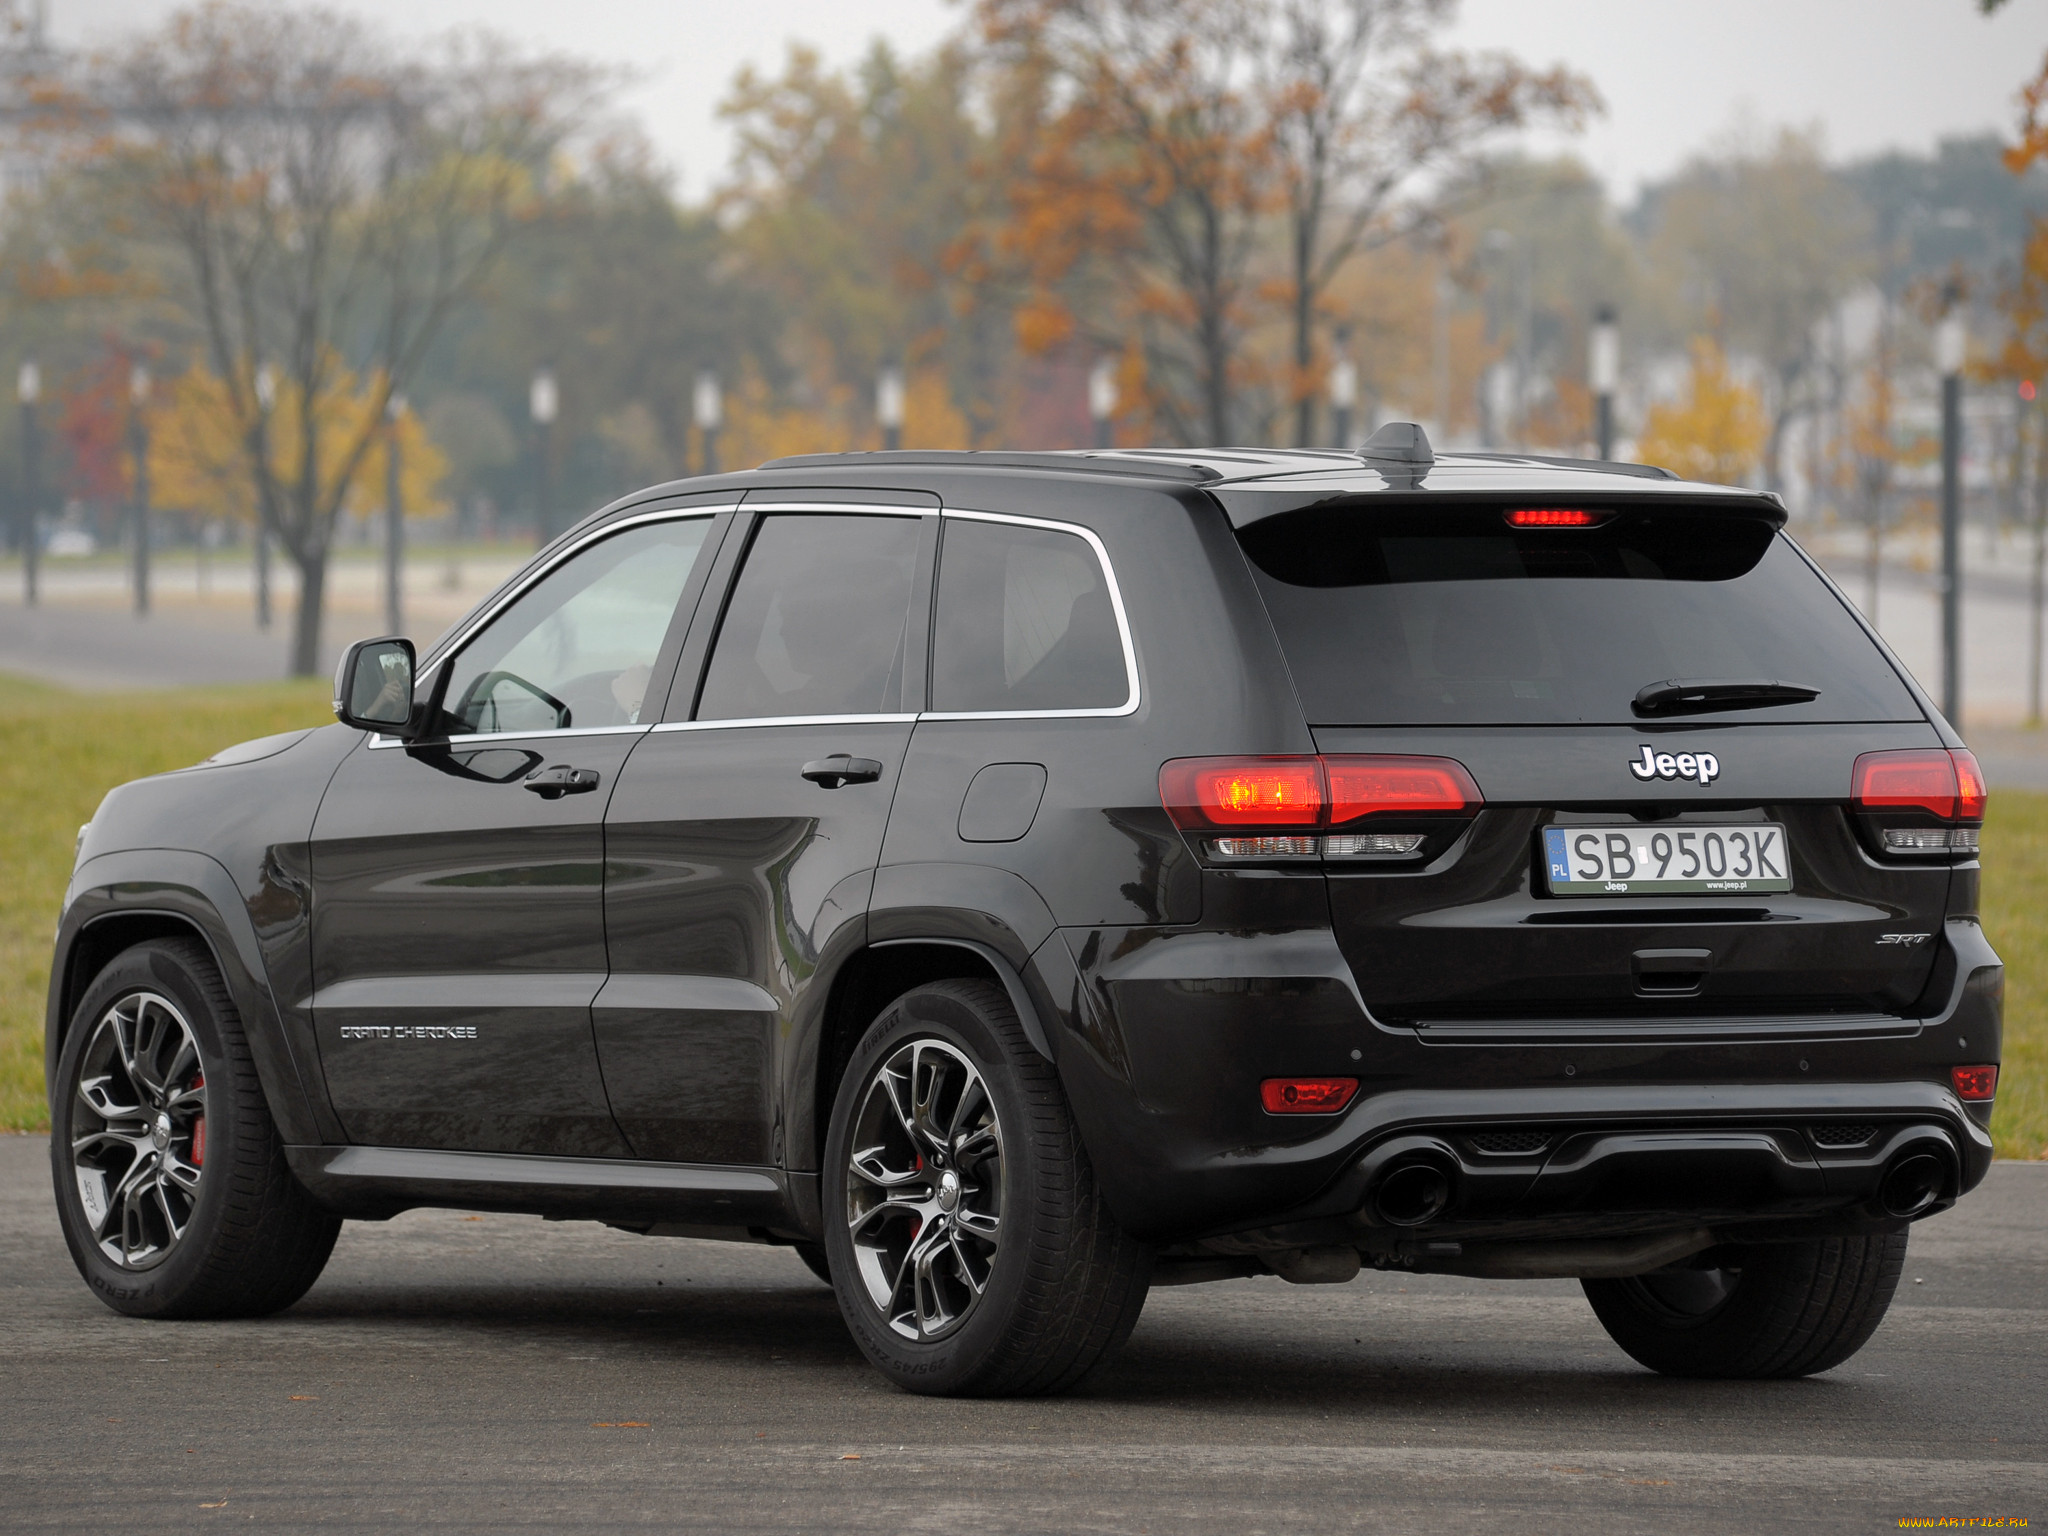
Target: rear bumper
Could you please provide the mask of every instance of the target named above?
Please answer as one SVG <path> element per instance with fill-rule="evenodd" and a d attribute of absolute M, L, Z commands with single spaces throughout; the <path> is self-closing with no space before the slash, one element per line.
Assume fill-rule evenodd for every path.
<path fill-rule="evenodd" d="M 1993 1157 L 1990 1137 L 1944 1089 L 1909 1083 L 1836 1089 L 1821 1097 L 1725 1088 L 1683 1099 L 1667 1094 L 1645 1104 L 1615 1093 L 1593 1114 L 1584 1100 L 1561 1113 L 1526 1102 L 1513 1114 L 1498 1094 L 1475 1096 L 1460 1106 L 1412 1105 L 1423 1113 L 1389 1120 L 1314 1200 L 1279 1217 L 1272 1226 L 1334 1218 L 1388 1250 L 1407 1250 L 1419 1239 L 1503 1241 L 1614 1235 L 1706 1225 L 1729 1239 L 1775 1235 L 1782 1224 L 1855 1231 L 1936 1213 L 1981 1181 Z M 1424 1211 L 1384 1197 L 1403 1168 L 1434 1170 L 1441 1175 L 1441 1207 Z M 1940 1164 L 1937 1190 L 1900 1200 L 1886 1176 L 1915 1157 Z"/>
<path fill-rule="evenodd" d="M 1948 1084 L 1952 1065 L 1999 1059 L 2003 971 L 1975 923 L 1949 923 L 1940 1006 L 1931 1016 L 1817 1036 L 1805 1020 L 1721 1035 L 1667 1028 L 1654 1035 L 1442 1044 L 1378 1024 L 1364 1010 L 1331 938 L 1297 929 L 1282 935 L 1170 935 L 1134 943 L 1131 932 L 1081 951 L 1138 957 L 1055 977 L 1040 954 L 1039 981 L 1059 1011 L 1055 1054 L 1099 1179 L 1120 1221 L 1143 1238 L 1166 1244 L 1211 1243 L 1237 1235 L 1262 1247 L 1340 1242 L 1371 1250 L 1439 1240 L 1535 1241 L 1712 1227 L 1724 1241 L 1899 1224 L 1878 1199 L 1882 1179 L 1915 1144 L 1946 1161 L 1940 1197 L 1912 1215 L 1939 1210 L 1980 1181 L 1992 1158 L 1988 1105 L 1963 1105 Z M 1436 1162 L 1452 1189 L 1441 1215 L 1404 1230 L 1374 1219 L 1375 1183 L 1402 1157 Z M 1345 1114 L 1326 1118 L 1265 1116 L 1255 1095 L 1264 1075 L 1358 1075 L 1361 1092 Z"/>
<path fill-rule="evenodd" d="M 1726 1240 L 1876 1228 L 1943 1210 L 1983 1179 L 1993 1157 L 1990 1135 L 1939 1085 L 1910 1083 L 1833 1085 L 1819 1092 L 1775 1084 L 1651 1089 L 1416 1091 L 1382 1094 L 1347 1124 L 1348 1144 L 1329 1161 L 1309 1161 L 1331 1170 L 1314 1197 L 1210 1223 L 1152 1224 L 1154 1239 L 1187 1242 L 1236 1236 L 1258 1249 L 1342 1242 L 1406 1255 L 1431 1242 L 1512 1241 L 1599 1237 L 1706 1226 Z M 1441 1208 L 1416 1221 L 1382 1211 L 1378 1198 L 1395 1172 L 1412 1166 L 1439 1169 L 1446 1185 Z M 1945 1163 L 1940 1194 L 1919 1209 L 1885 1208 L 1880 1189 L 1887 1172 L 1920 1152 Z M 1234 1171 L 1184 1172 L 1188 1192 L 1240 1181 Z M 1274 1170 L 1274 1193 L 1292 1181 Z"/>

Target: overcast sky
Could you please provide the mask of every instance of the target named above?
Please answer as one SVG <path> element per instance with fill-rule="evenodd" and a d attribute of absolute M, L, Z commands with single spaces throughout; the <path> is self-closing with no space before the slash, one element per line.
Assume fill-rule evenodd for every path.
<path fill-rule="evenodd" d="M 2014 93 L 2048 52 L 2048 0 L 2012 0 L 1992 20 L 1979 17 L 1975 0 L 1466 0 L 1451 41 L 1469 49 L 1506 49 L 1537 65 L 1565 62 L 1591 77 L 1608 104 L 1607 116 L 1574 141 L 1576 149 L 1622 200 L 1733 129 L 1819 125 L 1831 156 L 1845 159 L 1892 147 L 1925 151 L 1942 135 L 2011 128 Z M 480 23 L 540 46 L 631 66 L 642 75 L 620 104 L 640 119 L 690 196 L 700 195 L 724 170 L 729 144 L 714 107 L 744 62 L 775 69 L 793 39 L 816 43 L 832 61 L 851 61 L 879 33 L 909 52 L 928 47 L 958 23 L 962 7 L 943 0 L 439 0 L 338 0 L 406 35 Z M 170 14 L 174 0 L 47 0 L 53 35 L 65 43 L 88 43 Z"/>

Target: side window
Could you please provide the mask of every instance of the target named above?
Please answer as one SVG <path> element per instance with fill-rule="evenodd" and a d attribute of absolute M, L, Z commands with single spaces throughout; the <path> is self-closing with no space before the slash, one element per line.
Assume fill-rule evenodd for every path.
<path fill-rule="evenodd" d="M 1128 703 L 1130 691 L 1122 640 L 1101 562 L 1090 544 L 1078 536 L 1053 530 L 951 517 L 945 522 L 936 599 L 931 707 L 936 713 L 1112 709 Z"/>
<path fill-rule="evenodd" d="M 696 718 L 706 720 L 896 713 L 901 709 L 921 520 L 913 517 L 782 514 L 765 517 L 737 580 L 712 653 Z"/>
<path fill-rule="evenodd" d="M 651 672 L 689 576 L 702 549 L 711 520 L 702 517 L 646 524 L 622 531 L 580 551 L 519 596 L 456 656 L 441 707 L 449 733 L 525 733 L 639 723 Z"/>

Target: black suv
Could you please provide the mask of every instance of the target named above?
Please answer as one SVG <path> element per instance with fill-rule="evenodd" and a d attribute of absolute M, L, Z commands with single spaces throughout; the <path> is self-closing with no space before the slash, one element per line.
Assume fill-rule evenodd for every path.
<path fill-rule="evenodd" d="M 1962 742 L 1835 588 L 1786 535 L 1778 499 L 1619 464 L 1431 451 L 1419 429 L 1392 426 L 1359 452 L 903 453 L 801 457 L 632 495 L 557 540 L 422 658 L 396 638 L 354 646 L 336 681 L 338 725 L 255 741 L 110 794 L 83 833 L 54 952 L 47 1039 L 56 1193 L 76 1264 L 109 1306 L 144 1317 L 245 1315 L 288 1306 L 317 1278 L 340 1224 L 429 1204 L 594 1219 L 639 1232 L 786 1244 L 830 1284 L 867 1357 L 914 1391 L 1052 1392 L 1079 1381 L 1128 1335 L 1150 1286 L 1263 1274 L 1314 1284 L 1379 1270 L 1580 1279 L 1604 1327 L 1639 1362 L 1679 1375 L 1790 1376 L 1833 1367 L 1869 1337 L 1895 1289 L 1911 1220 L 1946 1208 L 1987 1170 L 2003 973 L 1976 920 L 1983 782 Z"/>

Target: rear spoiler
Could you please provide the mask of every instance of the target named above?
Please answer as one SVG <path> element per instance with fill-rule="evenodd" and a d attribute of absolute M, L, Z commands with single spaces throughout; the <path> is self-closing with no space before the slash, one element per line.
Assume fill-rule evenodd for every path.
<path fill-rule="evenodd" d="M 1653 492 L 1616 490 L 1609 481 L 1595 489 L 1564 486 L 1494 490 L 1448 490 L 1348 491 L 1327 487 L 1224 485 L 1207 488 L 1238 531 L 1270 518 L 1309 509 L 1369 513 L 1453 508 L 1566 506 L 1606 512 L 1649 511 L 1761 521 L 1778 530 L 1788 520 L 1785 504 L 1777 494 L 1695 485 Z"/>

